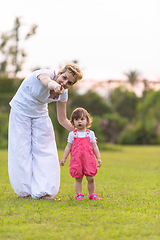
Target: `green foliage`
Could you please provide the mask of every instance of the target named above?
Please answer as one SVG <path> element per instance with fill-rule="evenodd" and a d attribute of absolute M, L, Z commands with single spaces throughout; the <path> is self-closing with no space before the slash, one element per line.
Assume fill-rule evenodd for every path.
<path fill-rule="evenodd" d="M 105 140 L 106 140 L 104 135 L 103 134 L 102 118 L 98 116 L 94 116 L 92 117 L 93 119 L 92 125 L 90 129 L 94 131 L 97 139 L 98 144 L 101 143 L 105 142 Z"/>
<path fill-rule="evenodd" d="M 135 127 L 133 125 L 129 124 L 128 124 L 124 130 L 119 134 L 118 139 L 118 144 L 131 145 L 137 144 L 136 143 Z"/>
<path fill-rule="evenodd" d="M 119 144 L 123 144 L 130 145 L 130 144 L 135 145 L 135 144 L 142 145 L 153 145 L 160 144 L 160 134 L 157 130 L 156 132 L 154 127 L 150 125 L 146 126 L 142 121 L 140 121 L 135 124 L 137 125 L 128 125 L 120 134 L 118 138 L 118 142 Z"/>
<path fill-rule="evenodd" d="M 157 144 L 159 143 L 160 135 L 160 110 L 159 112 L 160 106 L 160 90 L 158 91 L 151 91 L 147 93 L 143 101 L 141 101 L 138 105 L 137 112 L 137 116 L 139 120 L 140 121 L 137 121 L 136 133 L 137 137 L 137 141 L 138 143 L 147 144 Z"/>
<path fill-rule="evenodd" d="M 160 91 L 148 91 L 142 98 L 138 98 L 134 93 L 127 90 L 122 86 L 115 89 L 109 94 L 109 104 L 100 96 L 94 92 L 90 91 L 83 95 L 78 94 L 75 88 L 73 87 L 69 89 L 69 97 L 67 105 L 67 116 L 69 119 L 73 110 L 78 107 L 82 107 L 88 110 L 92 117 L 93 121 L 91 128 L 94 131 L 100 145 L 105 149 L 105 143 L 134 144 L 160 144 Z M 3 75 L 0 75 L 0 111 L 1 117 L 2 119 L 4 114 L 9 114 L 10 109 L 9 102 L 16 92 L 22 81 L 19 79 L 10 79 Z M 48 105 L 49 109 L 49 113 L 54 126 L 55 133 L 58 147 L 64 148 L 67 141 L 68 131 L 65 129 L 58 123 L 55 102 Z M 0 141 L 0 148 L 6 147 L 7 133 L 5 134 L 1 134 Z M 0 124 L 0 132 L 7 131 L 7 128 Z M 6 115 L 4 115 L 4 119 L 6 119 L 6 125 L 7 123 Z"/>
<path fill-rule="evenodd" d="M 129 119 L 130 121 L 135 118 L 137 105 L 139 101 L 139 99 L 135 94 L 134 92 L 131 92 L 127 90 L 124 86 L 120 86 L 120 87 L 114 89 L 110 94 L 110 100 L 111 104 L 112 112 L 116 112 L 121 116 Z"/>
<path fill-rule="evenodd" d="M 102 114 L 111 112 L 110 108 L 104 100 L 104 99 L 94 92 L 90 91 L 82 95 L 78 94 L 77 92 L 73 92 L 74 90 L 75 89 L 69 90 L 70 97 L 69 95 L 69 100 L 68 104 L 70 109 L 69 114 L 71 114 L 71 113 L 74 109 L 78 107 L 82 107 L 86 109 L 92 116 L 102 116 Z"/>
<path fill-rule="evenodd" d="M 14 94 L 17 90 L 20 85 L 22 80 L 11 78 L 6 77 L 8 76 L 2 75 L 4 76 L 0 76 L 0 93 L 3 94 L 1 93 L 5 94 L 9 94 L 14 95 Z"/>
<path fill-rule="evenodd" d="M 61 170 L 61 184 L 59 192 L 56 197 L 61 199 L 61 201 L 45 200 L 38 200 L 23 198 L 18 198 L 11 187 L 8 177 L 7 162 L 7 151 L 0 151 L 0 239 L 17 239 L 22 240 L 32 239 L 62 240 L 66 239 L 103 240 L 136 240 L 156 240 L 160 239 L 159 216 L 160 207 L 159 190 L 159 175 L 160 167 L 159 162 L 160 148 L 155 146 L 147 147 L 132 147 L 124 146 L 121 151 L 101 151 L 102 165 L 96 177 L 96 193 L 103 199 L 99 201 L 89 201 L 88 198 L 87 184 L 85 176 L 83 180 L 83 187 L 84 201 L 77 201 L 75 198 L 74 179 L 71 178 L 68 171 L 68 160 L 65 166 Z M 64 151 L 59 151 L 60 160 Z"/>
<path fill-rule="evenodd" d="M 152 119 L 156 119 L 156 120 L 159 125 L 160 121 L 160 110 L 159 112 L 160 106 L 160 90 L 158 91 L 151 91 L 147 93 L 143 101 L 141 101 L 138 105 L 138 110 L 137 108 L 138 113 L 138 117 L 142 119 L 143 119 L 143 121 L 147 122 L 147 120 L 150 121 Z"/>
<path fill-rule="evenodd" d="M 17 90 L 21 82 L 21 80 L 16 79 L 18 80 L 8 78 L 5 76 L 0 76 L 0 149 L 5 148 L 7 148 L 8 144 L 8 121 L 10 108 L 9 103 L 12 98 Z"/>
<path fill-rule="evenodd" d="M 112 106 L 114 107 L 113 110 L 119 112 L 120 115 L 126 115 L 130 120 L 129 124 L 127 124 L 123 131 L 119 132 L 118 141 L 119 144 L 160 144 L 160 111 L 159 113 L 160 105 L 160 91 L 152 91 L 146 92 L 145 96 L 140 99 L 136 99 L 133 93 L 127 92 L 120 88 L 116 88 L 111 94 Z M 124 110 L 126 105 L 126 114 Z"/>
<path fill-rule="evenodd" d="M 8 78 L 7 76 L 3 75 L 4 76 L 0 76 L 0 110 L 1 114 L 4 113 L 9 113 L 10 109 L 9 103 L 12 98 L 16 92 L 22 81 L 23 80 L 18 79 Z"/>
<path fill-rule="evenodd" d="M 140 120 L 137 124 L 135 131 L 136 139 L 137 144 L 156 144 L 156 140 L 157 136 L 156 132 L 152 126 L 148 126 L 148 127 L 143 124 L 145 123 L 141 121 Z"/>
<path fill-rule="evenodd" d="M 8 144 L 8 114 L 4 113 L 6 114 L 0 114 L 0 149 L 5 148 L 7 148 Z"/>
<path fill-rule="evenodd" d="M 116 113 L 112 114 L 107 114 L 103 115 L 103 117 L 101 123 L 103 127 L 103 135 L 105 136 L 105 140 L 108 142 L 115 143 L 113 144 L 117 143 L 119 133 L 123 130 L 128 121 L 128 119 L 120 116 Z"/>

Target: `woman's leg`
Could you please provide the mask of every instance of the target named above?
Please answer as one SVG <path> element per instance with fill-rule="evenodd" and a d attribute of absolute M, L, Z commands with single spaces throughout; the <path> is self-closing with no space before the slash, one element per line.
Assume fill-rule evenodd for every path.
<path fill-rule="evenodd" d="M 88 182 L 87 184 L 89 195 L 93 194 L 95 191 L 95 185 L 94 176 L 86 176 L 86 178 Z"/>
<path fill-rule="evenodd" d="M 32 165 L 31 143 L 31 120 L 30 118 L 15 112 L 11 109 L 9 120 L 9 125 L 8 146 L 8 170 L 10 181 L 11 184 L 16 194 L 17 194 L 22 197 L 25 197 L 31 194 L 31 187 Z"/>
<path fill-rule="evenodd" d="M 32 145 L 33 167 L 33 171 L 31 187 L 32 193 L 32 197 L 35 198 L 39 198 L 52 199 L 58 193 L 60 184 L 60 168 L 57 149 L 56 144 L 54 132 L 52 123 L 48 115 L 44 117 L 36 118 L 32 120 Z"/>
<path fill-rule="evenodd" d="M 75 190 L 77 195 L 81 193 L 82 193 L 82 183 L 83 177 L 79 177 L 81 178 L 75 178 Z"/>

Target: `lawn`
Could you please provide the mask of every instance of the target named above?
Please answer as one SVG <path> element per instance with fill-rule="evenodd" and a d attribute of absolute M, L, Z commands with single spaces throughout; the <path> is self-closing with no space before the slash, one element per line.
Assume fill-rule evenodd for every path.
<path fill-rule="evenodd" d="M 7 151 L 0 151 L 0 240 L 9 239 L 23 240 L 34 239 L 57 240 L 66 239 L 101 240 L 105 239 L 110 240 L 114 239 L 123 240 L 128 240 L 132 239 L 141 240 L 160 240 L 160 146 L 119 146 L 107 151 L 101 151 L 102 165 L 96 177 L 96 193 L 103 199 L 98 201 L 89 201 L 85 177 L 83 181 L 83 194 L 86 196 L 84 201 L 75 201 L 74 179 L 71 178 L 68 172 L 68 160 L 65 166 L 61 170 L 61 185 L 60 190 L 57 196 L 62 201 L 25 199 L 17 197 L 10 185 L 7 170 Z M 63 151 L 59 150 L 59 157 L 62 157 Z"/>

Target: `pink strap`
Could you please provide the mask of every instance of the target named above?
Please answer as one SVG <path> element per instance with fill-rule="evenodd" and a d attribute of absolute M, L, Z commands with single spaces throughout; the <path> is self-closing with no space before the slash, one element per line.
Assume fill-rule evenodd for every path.
<path fill-rule="evenodd" d="M 89 137 L 90 131 L 89 129 L 86 129 L 86 136 Z M 77 138 L 77 132 L 76 128 L 73 132 L 75 138 L 76 136 Z"/>
<path fill-rule="evenodd" d="M 76 136 L 77 138 L 77 132 L 76 128 L 73 132 L 75 138 Z"/>
<path fill-rule="evenodd" d="M 86 131 L 86 136 L 89 137 L 90 130 L 88 128 Z"/>

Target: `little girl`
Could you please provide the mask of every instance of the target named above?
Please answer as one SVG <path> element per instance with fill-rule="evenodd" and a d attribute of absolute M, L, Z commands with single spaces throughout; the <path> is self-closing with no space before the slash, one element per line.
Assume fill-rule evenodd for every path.
<path fill-rule="evenodd" d="M 95 133 L 87 128 L 91 126 L 92 120 L 90 115 L 85 109 L 81 108 L 76 108 L 73 112 L 70 119 L 71 123 L 75 129 L 75 130 L 69 133 L 68 138 L 68 142 L 66 147 L 64 153 L 62 160 L 60 161 L 60 165 L 63 166 L 70 152 L 71 156 L 69 166 L 69 170 L 70 174 L 75 180 L 75 190 L 77 195 L 76 198 L 78 200 L 83 200 L 84 196 L 82 193 L 82 183 L 83 177 L 85 174 L 88 184 L 87 184 L 89 195 L 90 200 L 95 199 L 93 200 L 101 199 L 95 193 L 95 184 L 94 177 L 98 171 L 98 167 L 101 167 L 102 163 L 101 161 L 99 149 L 96 143 Z"/>

